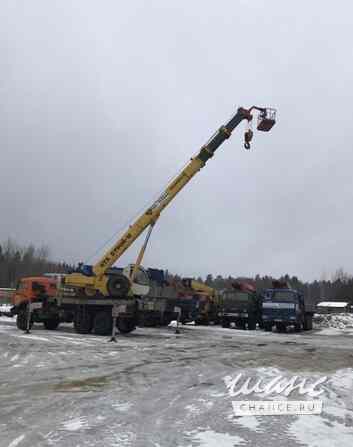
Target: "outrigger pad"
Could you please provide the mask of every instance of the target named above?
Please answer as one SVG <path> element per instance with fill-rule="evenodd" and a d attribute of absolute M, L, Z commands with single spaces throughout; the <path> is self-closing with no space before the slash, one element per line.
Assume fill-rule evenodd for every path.
<path fill-rule="evenodd" d="M 261 112 L 258 117 L 257 130 L 262 131 L 268 132 L 274 125 L 276 121 L 275 119 L 276 117 L 276 111 L 277 110 L 268 108 Z"/>

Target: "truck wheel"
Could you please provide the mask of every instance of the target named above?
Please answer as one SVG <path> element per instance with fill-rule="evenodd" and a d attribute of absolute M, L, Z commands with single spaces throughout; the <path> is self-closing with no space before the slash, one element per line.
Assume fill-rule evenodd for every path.
<path fill-rule="evenodd" d="M 112 333 L 112 317 L 111 312 L 107 311 L 99 311 L 101 312 L 97 312 L 94 316 L 93 327 L 93 332 L 97 335 L 108 335 Z"/>
<path fill-rule="evenodd" d="M 195 320 L 195 325 L 209 325 L 209 318 L 204 316 L 205 317 L 203 317 L 199 319 L 195 319 L 194 322 Z"/>
<path fill-rule="evenodd" d="M 304 321 L 304 327 L 303 327 L 305 331 L 312 330 L 313 328 L 312 315 L 306 315 Z"/>
<path fill-rule="evenodd" d="M 127 295 L 130 289 L 130 283 L 129 279 L 125 276 L 121 274 L 110 275 L 107 285 L 107 288 L 109 293 L 111 297 L 116 298 L 121 298 Z"/>
<path fill-rule="evenodd" d="M 281 333 L 286 332 L 286 326 L 282 323 L 276 323 L 276 328 L 278 333 Z"/>
<path fill-rule="evenodd" d="M 272 331 L 272 323 L 264 323 L 263 326 L 265 331 L 270 332 Z"/>
<path fill-rule="evenodd" d="M 91 332 L 92 328 L 92 318 L 90 314 L 87 309 L 83 308 L 86 306 L 82 306 L 82 308 L 79 308 L 76 312 L 74 318 L 74 327 L 76 332 L 82 334 L 87 334 Z"/>
<path fill-rule="evenodd" d="M 246 323 L 243 321 L 238 322 L 236 323 L 236 327 L 242 330 L 245 330 L 246 328 Z"/>
<path fill-rule="evenodd" d="M 222 320 L 222 321 L 221 323 L 223 328 L 229 328 L 230 324 L 228 320 Z"/>
<path fill-rule="evenodd" d="M 17 315 L 16 321 L 17 329 L 25 331 L 27 328 L 27 312 L 26 308 L 21 308 L 23 309 L 20 309 Z M 31 318 L 29 329 L 31 329 L 33 325 L 33 322 Z"/>
<path fill-rule="evenodd" d="M 45 329 L 50 330 L 56 330 L 58 327 L 60 322 L 59 318 L 53 318 L 43 321 L 43 326 L 44 324 Z"/>
<path fill-rule="evenodd" d="M 119 332 L 124 334 L 132 332 L 136 328 L 135 324 L 135 320 L 131 318 L 123 318 L 119 317 L 118 316 L 116 325 L 119 331 Z"/>
<path fill-rule="evenodd" d="M 256 321 L 251 319 L 248 322 L 248 330 L 255 330 L 256 328 Z"/>
<path fill-rule="evenodd" d="M 294 328 L 295 332 L 300 332 L 302 328 L 301 323 L 296 323 L 295 325 L 294 323 Z"/>

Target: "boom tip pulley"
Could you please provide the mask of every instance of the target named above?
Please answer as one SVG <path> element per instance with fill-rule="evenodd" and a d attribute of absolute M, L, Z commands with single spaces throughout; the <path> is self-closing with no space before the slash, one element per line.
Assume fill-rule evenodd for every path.
<path fill-rule="evenodd" d="M 259 112 L 257 120 L 257 130 L 261 131 L 266 132 L 270 131 L 276 122 L 276 109 L 272 108 L 266 108 L 255 106 L 253 106 L 248 110 L 250 118 L 249 117 L 248 121 L 249 128 L 245 131 L 244 136 L 244 148 L 248 150 L 250 149 L 250 143 L 253 137 L 253 132 L 250 127 L 250 123 L 252 122 L 253 115 L 251 114 L 252 110 L 256 110 Z"/>

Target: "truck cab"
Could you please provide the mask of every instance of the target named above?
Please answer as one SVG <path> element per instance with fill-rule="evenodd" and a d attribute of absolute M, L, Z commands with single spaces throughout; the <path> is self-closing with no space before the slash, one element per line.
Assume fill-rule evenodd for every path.
<path fill-rule="evenodd" d="M 12 304 L 15 306 L 21 306 L 21 304 L 27 304 L 28 302 L 37 300 L 40 294 L 44 294 L 50 297 L 56 295 L 57 291 L 57 287 L 56 280 L 42 276 L 37 277 L 27 277 L 20 279 L 17 285 L 16 290 L 12 297 Z"/>
<path fill-rule="evenodd" d="M 295 331 L 308 330 L 312 330 L 312 321 L 313 311 L 310 307 L 308 302 L 300 291 L 290 288 L 289 285 L 276 281 L 274 281 L 273 288 L 265 289 L 262 293 L 262 318 L 265 331 L 271 331 L 273 326 L 275 326 L 278 332 L 285 332 L 288 326 L 293 326 Z"/>
<path fill-rule="evenodd" d="M 38 308 L 32 311 L 29 326 L 32 327 L 33 323 L 43 323 L 44 327 L 49 330 L 57 329 L 60 322 L 72 322 L 72 313 L 59 308 L 57 304 L 57 299 L 58 289 L 57 285 L 58 279 L 50 276 L 38 276 L 36 277 L 25 277 L 20 279 L 15 292 L 12 297 L 12 302 L 13 306 L 11 310 L 12 316 L 17 315 L 16 323 L 19 330 L 25 330 L 27 327 L 28 311 L 28 304 L 35 302 L 40 303 Z"/>
<path fill-rule="evenodd" d="M 231 323 L 234 323 L 237 328 L 246 329 L 246 327 L 250 330 L 256 329 L 256 325 L 258 322 L 261 327 L 261 302 L 258 296 L 257 296 L 255 288 L 250 284 L 237 282 L 233 284 L 231 289 L 228 289 L 223 292 L 223 299 L 221 315 L 221 322 L 223 327 L 230 327 Z"/>

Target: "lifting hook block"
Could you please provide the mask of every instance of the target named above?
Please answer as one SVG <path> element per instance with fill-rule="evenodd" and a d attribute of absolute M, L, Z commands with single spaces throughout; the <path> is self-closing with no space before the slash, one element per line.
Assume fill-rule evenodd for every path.
<path fill-rule="evenodd" d="M 250 149 L 250 143 L 253 137 L 253 131 L 250 129 L 248 129 L 244 134 L 244 148 L 248 150 Z"/>

